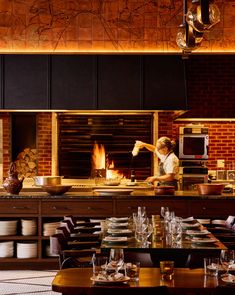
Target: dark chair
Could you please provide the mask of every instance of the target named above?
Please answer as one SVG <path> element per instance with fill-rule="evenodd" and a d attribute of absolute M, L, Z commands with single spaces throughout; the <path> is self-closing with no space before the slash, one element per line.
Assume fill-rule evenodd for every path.
<path fill-rule="evenodd" d="M 59 261 L 59 266 L 62 270 L 62 268 L 77 267 L 90 267 L 91 263 L 92 255 L 97 252 L 96 249 L 81 249 L 81 245 L 74 242 L 72 245 L 68 243 L 67 239 L 62 235 L 64 234 L 55 234 L 50 237 L 50 253 L 58 255 Z"/>
<path fill-rule="evenodd" d="M 123 284 L 121 287 L 112 285 L 113 286 L 97 286 L 91 287 L 91 288 L 87 295 L 121 295 L 119 294 L 126 295 L 141 295 L 145 294 L 150 295 L 169 295 L 169 291 L 167 287 L 166 286 L 146 287 L 141 287 L 143 288 L 137 287 L 129 287 L 128 285 L 124 287 Z"/>

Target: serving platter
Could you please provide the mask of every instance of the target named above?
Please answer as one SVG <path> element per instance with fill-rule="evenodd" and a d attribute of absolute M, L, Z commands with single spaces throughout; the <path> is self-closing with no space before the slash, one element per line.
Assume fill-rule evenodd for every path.
<path fill-rule="evenodd" d="M 124 277 L 117 279 L 119 280 L 114 280 L 102 279 L 95 277 L 96 278 L 91 277 L 90 279 L 95 283 L 102 284 L 112 284 L 110 285 L 115 284 L 125 283 L 129 281 L 130 281 L 130 277 L 124 276 Z"/>
<path fill-rule="evenodd" d="M 229 275 L 227 275 L 223 277 L 221 277 L 221 280 L 226 283 L 231 284 L 235 284 L 235 275 L 227 274 Z"/>

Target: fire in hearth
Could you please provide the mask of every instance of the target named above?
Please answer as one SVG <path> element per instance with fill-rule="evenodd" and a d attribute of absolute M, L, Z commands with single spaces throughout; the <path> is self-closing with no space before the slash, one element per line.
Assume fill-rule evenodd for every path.
<path fill-rule="evenodd" d="M 93 171 L 92 175 L 95 176 L 104 177 L 107 179 L 114 179 L 119 178 L 119 179 L 123 178 L 123 174 L 118 171 L 120 170 L 115 170 L 115 167 L 113 159 L 110 163 L 107 154 L 106 156 L 105 148 L 103 144 L 99 145 L 98 143 L 95 143 L 93 148 L 92 161 L 92 171 Z"/>

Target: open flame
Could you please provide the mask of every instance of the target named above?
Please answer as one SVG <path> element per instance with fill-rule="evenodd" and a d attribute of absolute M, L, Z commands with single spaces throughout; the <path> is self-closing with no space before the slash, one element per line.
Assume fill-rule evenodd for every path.
<path fill-rule="evenodd" d="M 104 145 L 95 143 L 93 149 L 92 159 L 93 165 L 92 163 L 93 169 L 93 170 L 100 169 L 105 169 L 106 171 L 106 178 L 109 179 L 123 178 L 123 174 L 119 172 L 120 171 L 114 169 L 115 166 L 113 161 L 112 160 L 110 164 L 107 157 L 106 159 L 106 157 Z"/>

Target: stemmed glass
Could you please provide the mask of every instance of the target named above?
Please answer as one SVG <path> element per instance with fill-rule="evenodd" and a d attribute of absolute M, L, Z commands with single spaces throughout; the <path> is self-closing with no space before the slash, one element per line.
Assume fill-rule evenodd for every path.
<path fill-rule="evenodd" d="M 220 258 L 222 266 L 225 266 L 226 270 L 226 273 L 221 276 L 229 276 L 230 274 L 229 275 L 229 270 L 232 264 L 234 264 L 235 260 L 235 251 L 233 250 L 227 249 L 229 250 L 221 250 L 221 253 Z"/>
<path fill-rule="evenodd" d="M 115 248 L 110 250 L 109 262 L 111 266 L 115 268 L 115 273 L 117 274 L 124 264 L 124 253 L 123 249 L 119 248 Z"/>
<path fill-rule="evenodd" d="M 161 215 L 163 218 L 164 220 L 166 212 L 169 212 L 169 208 L 167 207 L 161 207 Z"/>

